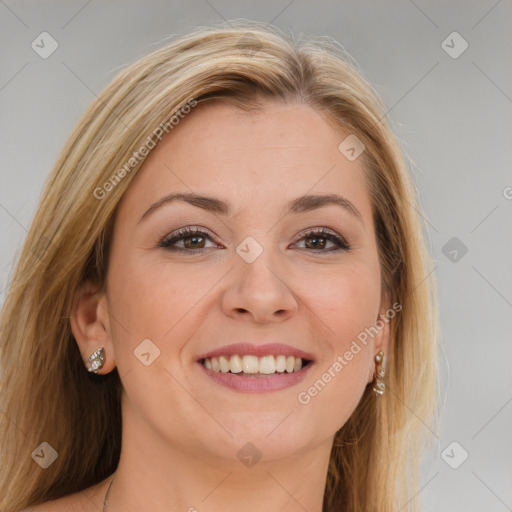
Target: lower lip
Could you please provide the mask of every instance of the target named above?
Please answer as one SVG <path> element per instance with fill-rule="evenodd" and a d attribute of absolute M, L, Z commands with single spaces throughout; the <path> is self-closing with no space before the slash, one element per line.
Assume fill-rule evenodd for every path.
<path fill-rule="evenodd" d="M 226 387 L 245 393 L 261 393 L 281 390 L 295 385 L 303 380 L 314 363 L 310 362 L 305 367 L 297 372 L 277 374 L 273 376 L 263 377 L 258 377 L 238 376 L 238 374 L 217 372 L 207 369 L 202 363 L 198 363 L 207 376 L 216 382 Z"/>

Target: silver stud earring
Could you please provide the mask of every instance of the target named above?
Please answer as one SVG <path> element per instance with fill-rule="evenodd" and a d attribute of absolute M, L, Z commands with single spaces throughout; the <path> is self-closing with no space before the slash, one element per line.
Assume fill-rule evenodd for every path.
<path fill-rule="evenodd" d="M 104 366 L 105 358 L 105 352 L 103 347 L 99 347 L 89 356 L 88 361 L 90 365 L 87 371 L 97 374 L 99 369 L 100 369 Z"/>
<path fill-rule="evenodd" d="M 385 374 L 384 361 L 384 352 L 381 350 L 374 358 L 376 365 L 376 370 L 374 375 L 375 381 L 373 388 L 377 396 L 383 395 L 385 390 L 385 385 L 383 379 Z"/>

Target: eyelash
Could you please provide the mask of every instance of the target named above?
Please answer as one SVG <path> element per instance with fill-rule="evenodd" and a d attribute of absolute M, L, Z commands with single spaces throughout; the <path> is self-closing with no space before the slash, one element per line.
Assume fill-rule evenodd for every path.
<path fill-rule="evenodd" d="M 336 244 L 337 248 L 325 249 L 304 249 L 310 252 L 336 252 L 343 251 L 348 252 L 351 248 L 344 238 L 324 228 L 310 228 L 300 233 L 297 242 L 307 238 L 320 238 L 328 240 Z M 196 227 L 186 227 L 175 232 L 161 240 L 159 246 L 173 252 L 186 253 L 195 253 L 203 248 L 196 249 L 187 249 L 176 247 L 172 245 L 181 239 L 199 235 L 206 237 L 213 241 L 210 232 L 202 228 Z"/>

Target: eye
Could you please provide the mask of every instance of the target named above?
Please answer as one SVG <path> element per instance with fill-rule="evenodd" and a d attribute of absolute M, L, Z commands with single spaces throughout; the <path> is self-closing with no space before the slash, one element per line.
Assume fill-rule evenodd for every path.
<path fill-rule="evenodd" d="M 205 249 L 210 248 L 205 245 L 207 240 L 211 240 L 211 236 L 210 232 L 202 228 L 196 227 L 186 227 L 172 233 L 161 241 L 159 245 L 164 248 L 171 251 L 191 253 L 198 249 Z M 177 243 L 182 244 L 182 247 L 176 246 Z M 213 247 L 218 246 L 216 243 Z"/>
<path fill-rule="evenodd" d="M 299 236 L 299 241 L 305 241 L 305 248 L 323 252 L 334 252 L 342 250 L 346 251 L 350 250 L 350 246 L 343 237 L 332 231 L 325 228 L 310 228 L 309 230 L 302 232 Z M 335 247 L 326 248 L 330 242 Z"/>
<path fill-rule="evenodd" d="M 212 246 L 206 246 L 207 240 L 212 241 L 212 236 L 209 231 L 199 227 L 186 227 L 172 233 L 163 239 L 158 245 L 172 252 L 192 253 L 202 249 L 206 249 L 214 247 L 219 247 L 220 245 L 214 242 Z M 305 241 L 305 249 L 322 252 L 348 251 L 351 248 L 344 238 L 333 231 L 325 228 L 311 228 L 299 234 L 298 241 Z M 329 248 L 329 243 L 333 245 Z"/>

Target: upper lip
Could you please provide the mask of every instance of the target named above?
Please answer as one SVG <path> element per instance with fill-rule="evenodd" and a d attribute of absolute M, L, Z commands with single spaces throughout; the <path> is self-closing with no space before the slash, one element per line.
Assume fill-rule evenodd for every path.
<path fill-rule="evenodd" d="M 261 345 L 256 345 L 248 343 L 236 343 L 223 346 L 203 354 L 198 357 L 198 361 L 207 358 L 222 356 L 226 356 L 237 355 L 241 356 L 246 355 L 251 355 L 259 357 L 270 355 L 280 355 L 293 356 L 304 360 L 313 361 L 313 355 L 292 346 L 280 343 L 269 343 Z"/>

